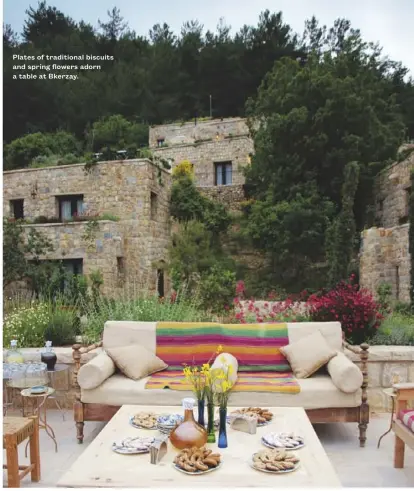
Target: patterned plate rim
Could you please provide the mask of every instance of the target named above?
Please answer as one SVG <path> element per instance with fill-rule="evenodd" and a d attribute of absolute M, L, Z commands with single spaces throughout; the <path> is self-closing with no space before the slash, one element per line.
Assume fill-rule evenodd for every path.
<path fill-rule="evenodd" d="M 274 446 L 268 443 L 264 440 L 264 437 L 262 437 L 261 440 L 262 444 L 267 447 L 271 449 L 279 450 L 294 451 L 303 448 L 305 445 L 305 443 L 300 444 L 297 446 L 293 448 L 284 447 L 280 447 Z"/>
<path fill-rule="evenodd" d="M 273 471 L 266 469 L 260 469 L 254 466 L 253 458 L 258 453 L 254 453 L 249 461 L 249 465 L 255 470 L 261 472 L 273 474 L 284 474 L 293 472 L 297 470 L 300 466 L 300 462 L 296 463 L 294 468 L 292 469 L 283 470 L 277 471 Z"/>
<path fill-rule="evenodd" d="M 132 449 L 129 451 L 122 451 L 121 448 L 123 447 L 120 447 L 115 444 L 113 444 L 111 448 L 113 452 L 123 455 L 132 455 L 149 453 L 150 451 L 150 449 L 149 448 L 145 450 L 137 450 Z"/>
<path fill-rule="evenodd" d="M 130 423 L 134 428 L 148 430 L 156 430 L 158 429 L 157 425 L 153 427 L 150 428 L 143 426 L 135 424 L 133 421 L 134 416 L 131 416 L 129 420 Z"/>
<path fill-rule="evenodd" d="M 177 464 L 173 463 L 172 464 L 174 468 L 178 471 L 188 475 L 194 476 L 199 475 L 203 475 L 214 471 L 220 469 L 223 463 L 224 462 L 220 462 L 217 467 L 210 468 L 206 471 L 190 472 L 186 471 L 178 466 Z"/>

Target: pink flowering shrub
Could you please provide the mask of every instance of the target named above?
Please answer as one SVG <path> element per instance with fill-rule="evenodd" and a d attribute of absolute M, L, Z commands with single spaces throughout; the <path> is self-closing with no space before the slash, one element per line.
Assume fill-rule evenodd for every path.
<path fill-rule="evenodd" d="M 236 297 L 234 300 L 234 317 L 228 321 L 235 323 L 259 323 L 282 322 L 299 322 L 309 320 L 306 305 L 300 302 L 296 302 L 289 298 L 283 301 L 277 302 L 270 301 L 268 302 L 257 302 L 253 300 L 243 301 Z"/>
<path fill-rule="evenodd" d="M 310 314 L 313 321 L 339 321 L 345 334 L 345 338 L 354 344 L 360 344 L 373 336 L 380 325 L 383 318 L 380 312 L 381 308 L 374 300 L 372 294 L 368 291 L 363 289 L 359 289 L 358 285 L 345 282 L 341 282 L 333 289 L 325 293 L 311 295 L 308 300 Z"/>

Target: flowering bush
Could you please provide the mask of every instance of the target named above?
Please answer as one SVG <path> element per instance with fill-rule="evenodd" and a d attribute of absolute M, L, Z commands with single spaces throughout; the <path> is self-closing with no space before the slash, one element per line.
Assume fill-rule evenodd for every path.
<path fill-rule="evenodd" d="M 303 322 L 309 320 L 306 304 L 295 301 L 290 298 L 283 301 L 275 302 L 258 302 L 251 300 L 243 302 L 238 297 L 234 299 L 234 307 L 235 311 L 234 318 L 229 321 L 235 323 L 253 323 L 286 322 Z"/>
<path fill-rule="evenodd" d="M 341 282 L 333 289 L 326 293 L 319 294 L 315 294 L 309 297 L 310 314 L 313 321 L 339 321 L 345 334 L 346 339 L 355 344 L 359 344 L 372 337 L 380 325 L 383 317 L 380 311 L 380 305 L 375 302 L 373 297 L 369 291 L 363 289 L 359 289 L 358 285 L 345 282 Z"/>
<path fill-rule="evenodd" d="M 16 339 L 19 347 L 36 347 L 44 345 L 44 334 L 49 324 L 50 318 L 50 313 L 48 305 L 44 303 L 33 304 L 25 307 L 16 308 L 6 315 L 4 319 L 3 332 L 3 344 L 5 347 L 9 346 L 12 339 Z"/>

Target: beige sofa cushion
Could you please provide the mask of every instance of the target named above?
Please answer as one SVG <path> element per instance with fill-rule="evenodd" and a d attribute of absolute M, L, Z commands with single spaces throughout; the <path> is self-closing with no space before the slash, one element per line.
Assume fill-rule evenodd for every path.
<path fill-rule="evenodd" d="M 327 368 L 333 382 L 338 389 L 346 393 L 351 393 L 356 391 L 361 387 L 363 380 L 363 376 L 361 371 L 344 353 L 337 353 L 337 356 L 333 357 L 327 364 Z"/>
<path fill-rule="evenodd" d="M 306 379 L 297 379 L 300 386 L 300 393 L 296 394 L 271 393 L 267 392 L 231 392 L 229 402 L 231 407 L 256 406 L 267 407 L 271 406 L 290 407 L 302 407 L 309 409 L 357 407 L 361 404 L 361 390 L 349 394 L 341 391 L 334 385 L 329 375 L 315 375 Z M 120 406 L 124 404 L 169 406 L 176 405 L 180 406 L 183 398 L 193 396 L 191 391 L 178 391 L 167 389 L 145 389 L 145 385 L 149 378 L 145 378 L 137 381 L 128 378 L 120 374 L 115 374 L 95 389 L 89 390 L 81 389 L 81 400 L 85 403 L 93 403 Z"/>
<path fill-rule="evenodd" d="M 103 382 L 115 373 L 116 368 L 114 363 L 110 357 L 104 352 L 101 353 L 81 367 L 77 376 L 78 385 L 83 389 L 93 389 L 99 386 Z"/>
<path fill-rule="evenodd" d="M 335 321 L 333 322 L 296 322 L 287 324 L 288 332 L 289 344 L 291 344 L 310 335 L 317 331 L 320 331 L 329 346 L 336 351 L 343 351 L 343 336 L 340 322 Z"/>
<path fill-rule="evenodd" d="M 329 346 L 324 337 L 319 331 L 315 331 L 314 333 L 286 346 L 280 348 L 280 350 L 288 360 L 296 377 L 299 378 L 307 378 L 328 362 L 332 358 L 337 355 L 337 351 L 334 350 Z"/>
<path fill-rule="evenodd" d="M 152 353 L 156 353 L 156 322 L 117 321 L 107 321 L 104 326 L 103 339 L 103 348 L 106 349 L 132 345 L 140 345 L 144 347 Z"/>
<path fill-rule="evenodd" d="M 166 369 L 168 366 L 165 362 L 142 346 L 138 345 L 130 345 L 121 347 L 107 349 L 108 354 L 116 365 L 124 375 L 134 380 L 139 380 L 149 375 Z"/>

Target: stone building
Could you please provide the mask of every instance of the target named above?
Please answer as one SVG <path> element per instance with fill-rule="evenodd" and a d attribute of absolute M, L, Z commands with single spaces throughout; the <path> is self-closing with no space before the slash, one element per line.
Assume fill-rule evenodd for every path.
<path fill-rule="evenodd" d="M 171 173 L 160 169 L 147 159 L 103 162 L 92 165 L 78 164 L 44 168 L 7 171 L 3 173 L 4 191 L 4 216 L 26 220 L 25 232 L 34 227 L 52 241 L 54 251 L 41 258 L 45 260 L 61 260 L 67 270 L 75 274 L 89 274 L 97 269 L 102 273 L 104 282 L 102 288 L 103 293 L 112 295 L 127 282 L 142 288 L 157 289 L 162 296 L 167 287 L 162 265 L 167 259 L 167 253 L 170 242 L 170 227 L 169 204 L 171 184 Z"/>
<path fill-rule="evenodd" d="M 237 209 L 237 203 L 244 199 L 244 192 L 243 185 L 245 181 L 243 172 L 243 168 L 250 163 L 250 158 L 254 148 L 245 119 L 239 118 L 230 119 L 196 120 L 192 122 L 161 125 L 150 128 L 149 137 L 150 147 L 154 154 L 171 161 L 173 167 L 186 159 L 193 164 L 196 184 L 204 194 L 211 198 L 216 199 L 233 209 Z"/>
<path fill-rule="evenodd" d="M 408 216 L 409 197 L 411 188 L 410 172 L 414 167 L 414 145 L 408 145 L 407 149 L 412 148 L 413 152 L 401 162 L 396 162 L 378 175 L 375 186 L 376 192 L 376 205 L 375 216 L 377 226 L 363 231 L 360 255 L 360 284 L 375 293 L 382 283 L 389 283 L 392 287 L 393 298 L 399 301 L 410 302 L 410 262 L 408 233 L 409 229 Z"/>

